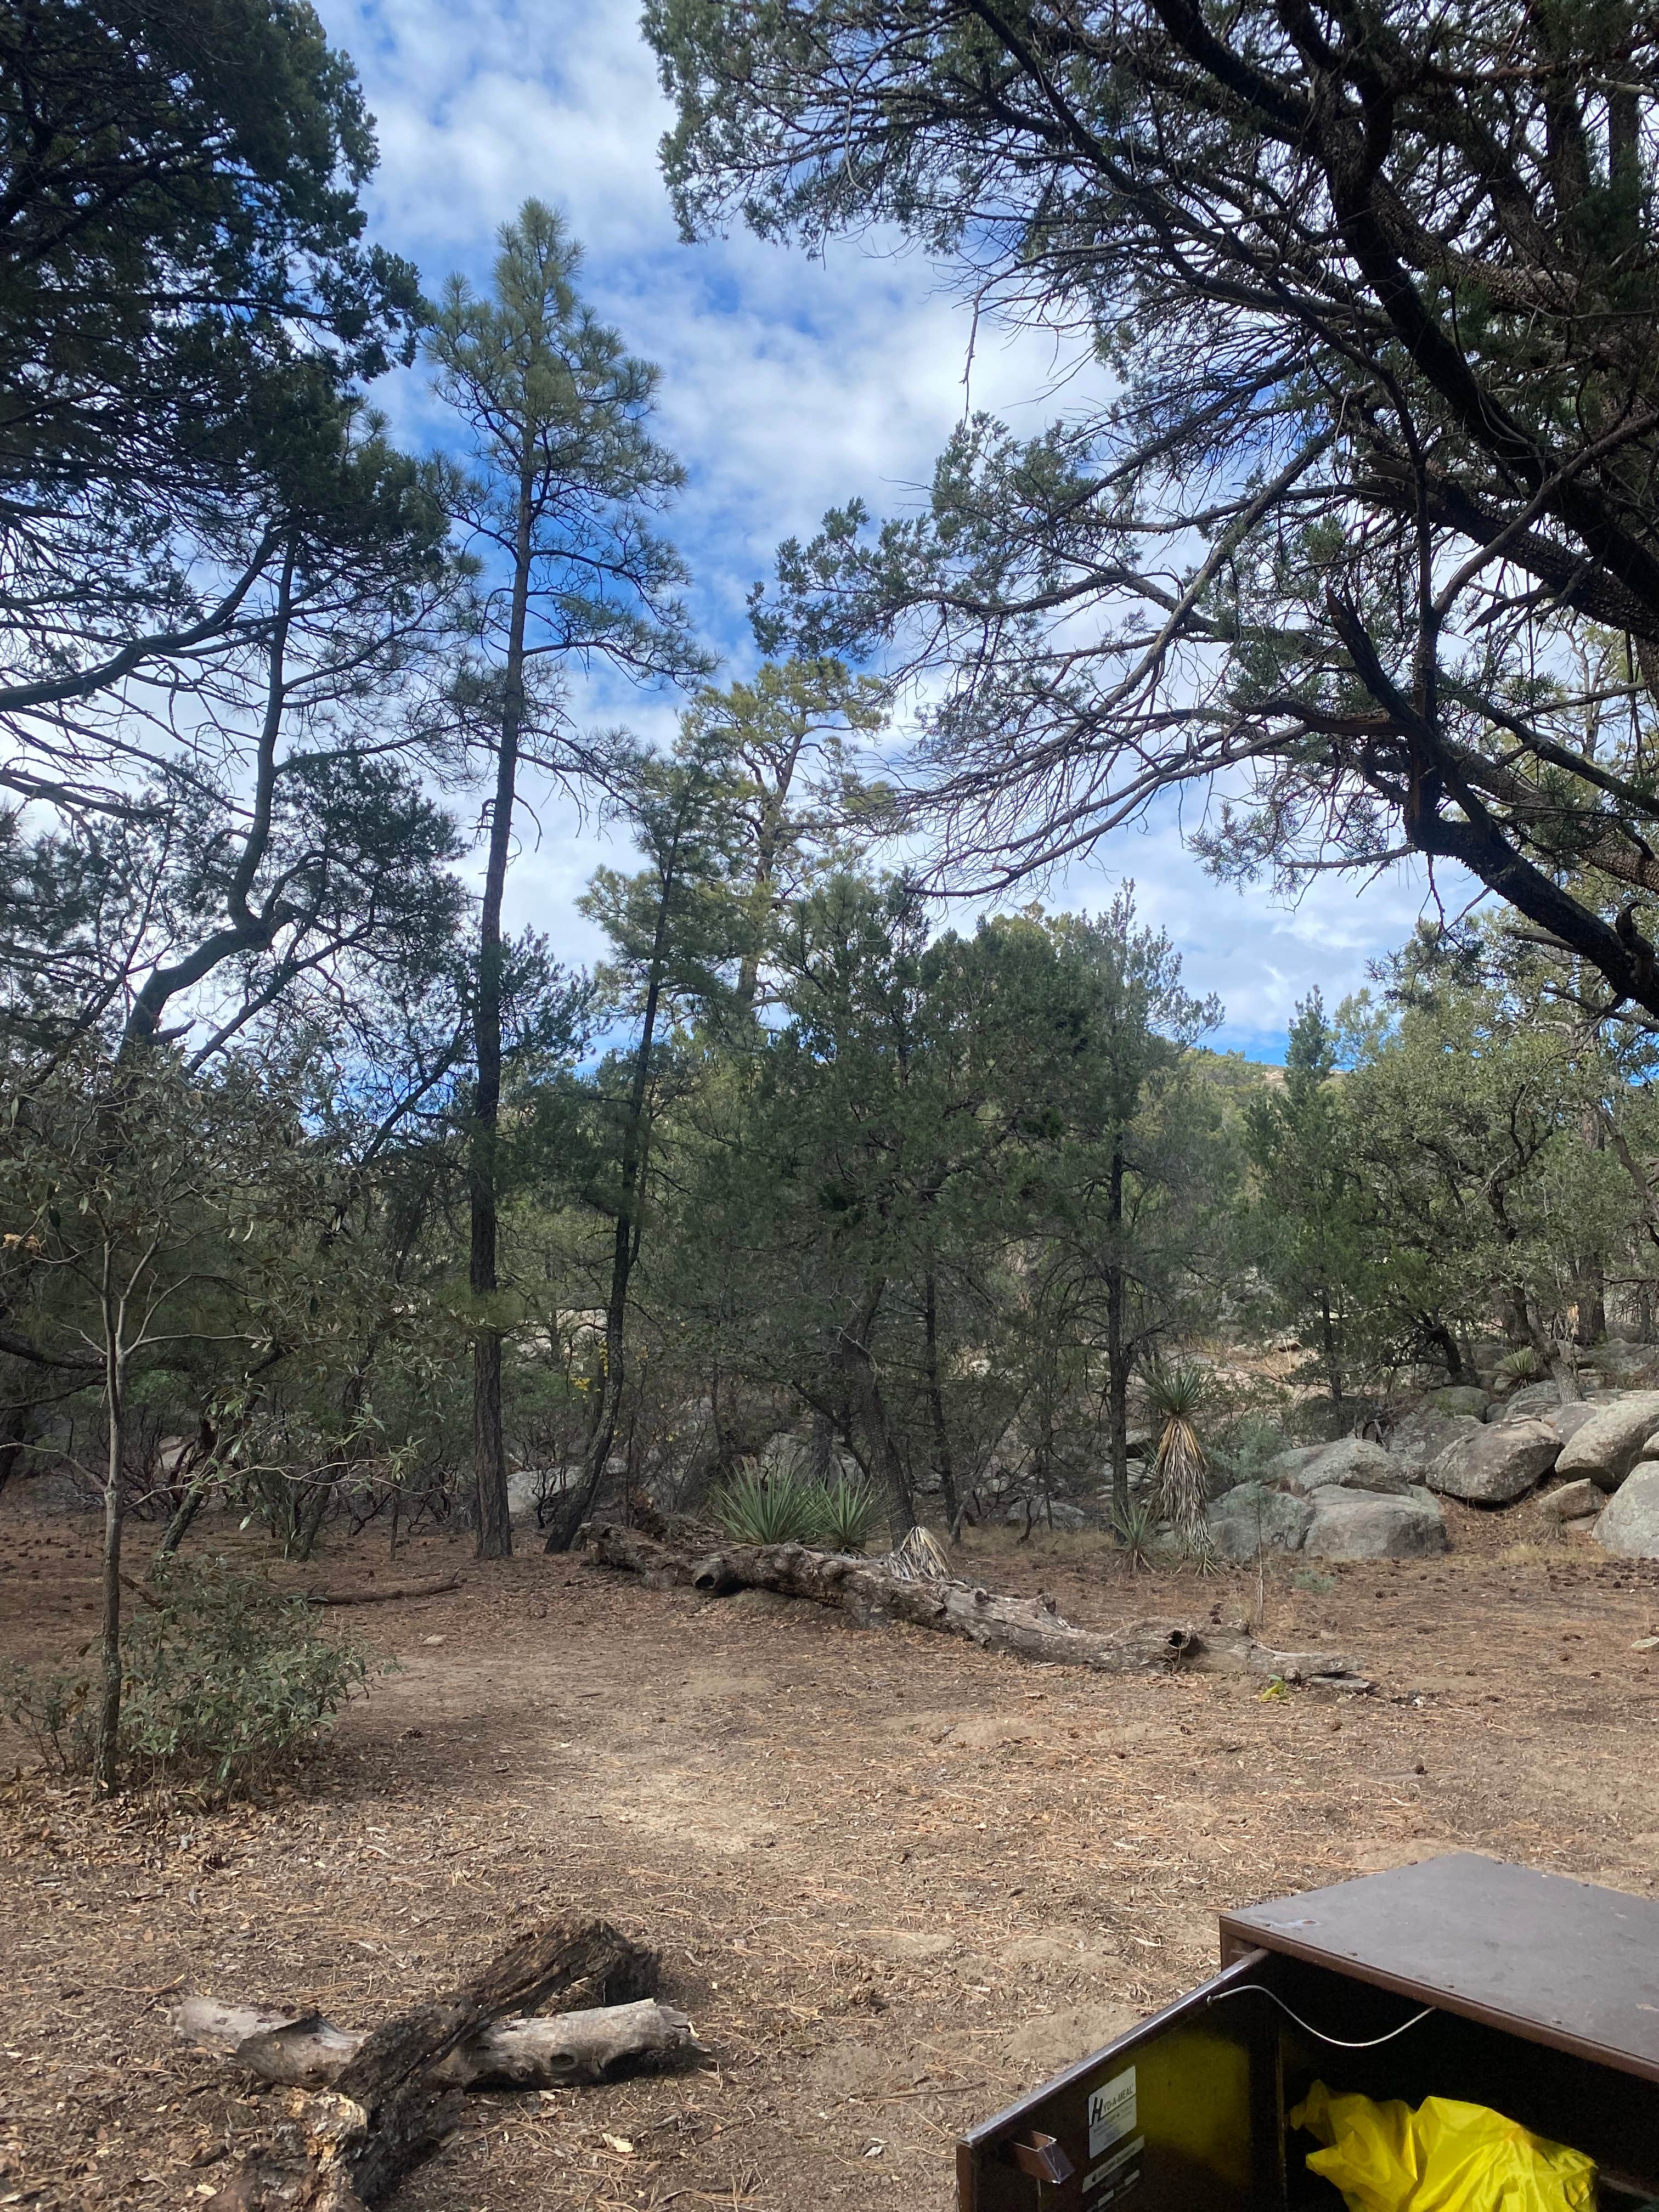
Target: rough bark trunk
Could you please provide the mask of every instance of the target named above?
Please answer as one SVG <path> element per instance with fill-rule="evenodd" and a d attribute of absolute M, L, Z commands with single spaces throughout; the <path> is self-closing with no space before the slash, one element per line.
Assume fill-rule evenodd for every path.
<path fill-rule="evenodd" d="M 1127 1447 L 1128 1365 L 1126 1346 L 1127 1282 L 1121 1256 L 1124 1163 L 1121 1139 L 1114 1144 L 1108 1193 L 1108 1217 L 1112 1238 L 1111 1255 L 1106 1268 L 1109 1444 L 1110 1455 L 1113 1522 L 1120 1541 L 1127 1525 L 1130 1506 Z"/>
<path fill-rule="evenodd" d="M 563 2086 L 580 2081 L 597 2081 L 625 2060 L 669 2056 L 685 2051 L 693 2039 L 688 2015 L 648 1997 L 633 2002 L 572 2011 L 548 2018 L 516 2016 L 496 2021 L 457 2047 L 430 2070 L 429 2079 L 440 2087 L 477 2091 Z M 193 1996 L 182 1999 L 172 2008 L 173 2027 L 184 2042 L 224 2054 L 236 2066 L 264 2081 L 289 2087 L 318 2087 L 332 2084 L 368 2040 L 367 2031 L 342 2029 L 316 2013 L 297 2013 Z"/>
<path fill-rule="evenodd" d="M 1342 1374 L 1334 1319 L 1332 1309 L 1328 1285 L 1322 1286 L 1321 1306 L 1322 1344 L 1327 1370 L 1328 1386 L 1334 1410 L 1340 1413 L 1343 1402 Z"/>
<path fill-rule="evenodd" d="M 984 1649 L 1043 1662 L 1073 1665 L 1105 1673 L 1193 1670 L 1360 1686 L 1362 1680 L 1351 1660 L 1330 1651 L 1285 1652 L 1261 1645 L 1243 1631 L 1211 1632 L 1164 1620 L 1140 1621 L 1115 1633 L 1083 1630 L 1065 1622 L 1049 1601 L 999 1595 L 961 1581 L 905 1579 L 884 1565 L 792 1545 L 705 1548 L 708 1532 L 673 1528 L 666 1539 L 605 1523 L 592 1531 L 592 1543 L 599 1564 L 639 1574 L 653 1585 L 689 1584 L 719 1595 L 742 1588 L 763 1589 L 841 1609 L 862 1626 L 900 1622 L 963 1638 Z"/>
<path fill-rule="evenodd" d="M 653 1980 L 656 1960 L 602 1922 L 566 1919 L 516 1940 L 476 1977 L 446 1997 L 400 2013 L 367 2036 L 326 2089 L 307 2099 L 301 2111 L 307 2141 L 301 2157 L 255 2153 L 207 2203 L 206 2212 L 361 2212 L 390 2193 L 406 2172 L 434 2148 L 457 2118 L 458 2100 L 434 2075 L 453 2053 L 473 2042 L 507 2014 L 524 2013 L 580 1991 L 585 1997 L 611 1976 L 624 1981 L 629 1998 L 641 1995 L 640 1982 Z"/>
<path fill-rule="evenodd" d="M 518 759 L 524 712 L 524 652 L 532 561 L 532 467 L 527 459 L 520 482 L 514 565 L 495 781 L 481 915 L 475 1028 L 476 1084 L 469 1157 L 470 1238 L 469 1282 L 473 1298 L 483 1305 L 498 1290 L 498 1132 L 502 1066 L 502 906 L 510 854 Z M 480 1559 L 508 1558 L 512 1547 L 501 1390 L 502 1334 L 486 1311 L 475 1324 L 473 1344 L 473 1403 L 476 1551 Z"/>
<path fill-rule="evenodd" d="M 105 1389 L 107 1436 L 101 1581 L 100 1655 L 101 1674 L 99 1718 L 93 1765 L 94 1790 L 100 1796 L 112 1795 L 118 1785 L 119 1723 L 123 1683 L 121 1648 L 121 1554 L 125 1510 L 125 1364 L 121 1343 L 124 1323 L 120 1311 L 111 1310 L 112 1288 L 106 1253 L 105 1289 L 106 1382 Z"/>
<path fill-rule="evenodd" d="M 936 1277 L 930 1264 L 924 1275 L 924 1314 L 927 1395 L 934 1439 L 935 1468 L 948 1526 L 959 1539 L 960 1510 L 943 1398 L 938 1345 Z"/>
<path fill-rule="evenodd" d="M 21 1403 L 5 1408 L 0 1418 L 0 1496 L 3 1494 L 8 1483 L 21 1464 L 27 1444 L 30 1408 Z"/>
<path fill-rule="evenodd" d="M 621 1196 L 614 1237 L 611 1285 L 607 1301 L 605 1359 L 599 1413 L 580 1480 L 556 1516 L 543 1547 L 547 1554 L 569 1550 L 599 1492 L 613 1445 L 625 1382 L 626 1320 L 629 1285 L 639 1249 L 647 1158 L 646 1120 L 651 1062 L 666 961 L 671 902 L 678 878 L 678 839 L 668 853 L 662 876 L 640 1041 L 632 1076 L 621 1159 Z"/>

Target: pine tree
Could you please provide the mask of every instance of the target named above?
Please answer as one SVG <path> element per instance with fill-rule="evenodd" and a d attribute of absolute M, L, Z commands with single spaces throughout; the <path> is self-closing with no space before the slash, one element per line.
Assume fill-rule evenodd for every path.
<path fill-rule="evenodd" d="M 562 663 L 604 659 L 638 680 L 703 672 L 678 593 L 684 570 L 652 521 L 683 484 L 681 467 L 649 433 L 657 374 L 583 305 L 574 288 L 580 255 L 557 215 L 532 198 L 501 233 L 491 298 L 478 299 L 462 277 L 451 278 L 428 340 L 440 390 L 465 424 L 474 472 L 458 501 L 457 523 L 480 562 L 473 648 L 456 682 L 456 701 L 470 734 L 486 746 L 495 764 L 476 983 L 474 1087 L 470 1156 L 470 1285 L 478 1310 L 473 1340 L 478 1556 L 505 1557 L 511 1552 L 501 1400 L 501 1327 L 492 1303 L 499 1289 L 497 1133 L 502 1085 L 502 915 L 521 763 L 566 782 L 605 770 L 605 761 L 576 739 L 565 711 L 558 678 Z"/>

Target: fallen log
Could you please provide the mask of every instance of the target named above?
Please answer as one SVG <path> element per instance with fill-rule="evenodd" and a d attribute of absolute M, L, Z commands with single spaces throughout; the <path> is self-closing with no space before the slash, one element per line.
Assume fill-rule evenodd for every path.
<path fill-rule="evenodd" d="M 380 2202 L 454 2127 L 462 2110 L 461 2094 L 439 2077 L 445 2061 L 507 2017 L 595 1990 L 635 1998 L 646 1993 L 638 1984 L 654 1979 L 655 1959 L 602 1921 L 568 1917 L 518 1938 L 471 1979 L 445 1997 L 407 2009 L 367 2034 L 343 2062 L 330 2088 L 300 2094 L 292 2110 L 295 2122 L 274 2143 L 245 2159 L 238 2172 L 207 2202 L 206 2212 L 362 2212 Z"/>
<path fill-rule="evenodd" d="M 430 1597 L 451 1592 L 462 1587 L 465 1577 L 458 1575 L 434 1582 L 373 1588 L 361 1586 L 347 1589 L 310 1590 L 301 1594 L 307 1603 L 327 1608 Z"/>
<path fill-rule="evenodd" d="M 1165 1620 L 1144 1620 L 1115 1632 L 1085 1631 L 1065 1621 L 1051 1600 L 997 1595 L 959 1579 L 904 1578 L 878 1561 L 823 1552 L 797 1544 L 708 1547 L 705 1534 L 679 1528 L 661 1537 L 612 1524 L 597 1524 L 589 1532 L 589 1545 L 601 1565 L 637 1574 L 653 1586 L 689 1585 L 720 1595 L 742 1589 L 761 1589 L 838 1608 L 863 1626 L 896 1621 L 966 1638 L 984 1650 L 1108 1673 L 1181 1670 L 1239 1674 L 1294 1682 L 1369 1687 L 1351 1660 L 1332 1651 L 1280 1651 L 1261 1644 L 1243 1629 L 1215 1631 Z"/>
<path fill-rule="evenodd" d="M 446 2087 L 471 2090 L 551 2087 L 602 2080 L 611 2069 L 627 2060 L 659 2057 L 684 2051 L 692 2043 L 689 2016 L 652 1998 L 626 2003 L 565 2012 L 551 2017 L 513 2017 L 495 2021 L 429 2069 L 429 2080 Z M 172 2007 L 173 2026 L 183 2041 L 223 2054 L 232 2064 L 264 2081 L 288 2087 L 319 2087 L 333 2083 L 367 2040 L 367 2031 L 342 2029 L 319 2014 L 228 2003 L 209 1996 L 186 1996 Z"/>

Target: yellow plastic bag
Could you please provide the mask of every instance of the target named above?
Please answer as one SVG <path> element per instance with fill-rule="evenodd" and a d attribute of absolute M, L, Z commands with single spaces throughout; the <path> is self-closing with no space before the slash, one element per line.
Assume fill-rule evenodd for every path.
<path fill-rule="evenodd" d="M 1320 2081 L 1291 2115 L 1291 2125 L 1307 2129 L 1326 2147 L 1307 2155 L 1307 2166 L 1340 2188 L 1350 2212 L 1595 2212 L 1596 2167 L 1583 2153 L 1542 2140 L 1486 2106 L 1431 2096 L 1414 2111 L 1400 2100 L 1380 2104 L 1359 2094 L 1332 2094 Z"/>

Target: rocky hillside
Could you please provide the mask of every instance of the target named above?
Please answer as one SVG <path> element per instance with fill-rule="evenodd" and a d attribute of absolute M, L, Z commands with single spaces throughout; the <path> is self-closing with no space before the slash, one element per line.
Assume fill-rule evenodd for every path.
<path fill-rule="evenodd" d="M 1262 1550 L 1300 1552 L 1327 1559 L 1421 1557 L 1446 1548 L 1447 1536 L 1441 1496 L 1498 1511 L 1541 1490 L 1545 1511 L 1620 1558 L 1659 1559 L 1659 1354 L 1646 1347 L 1608 1346 L 1584 1373 L 1583 1400 L 1564 1403 L 1554 1382 L 1536 1382 L 1510 1392 L 1468 1385 L 1431 1391 L 1384 1428 L 1382 1441 L 1357 1437 L 1284 1450 L 1212 1504 L 1208 1516 L 1218 1549 L 1230 1560 L 1249 1559 Z"/>

